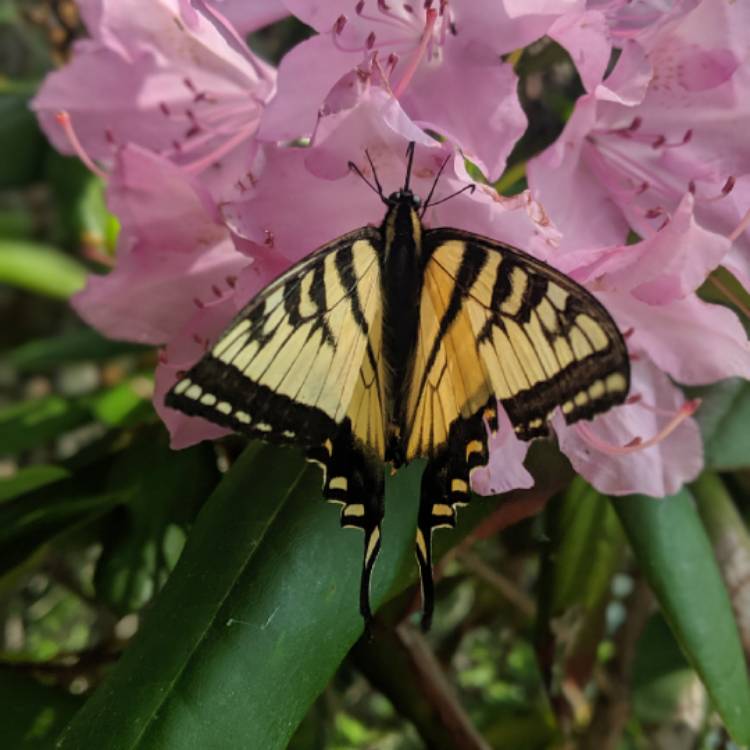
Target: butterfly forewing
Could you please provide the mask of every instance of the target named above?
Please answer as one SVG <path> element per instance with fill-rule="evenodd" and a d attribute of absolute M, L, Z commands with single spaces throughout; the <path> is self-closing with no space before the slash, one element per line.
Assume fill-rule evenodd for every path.
<path fill-rule="evenodd" d="M 629 361 L 625 344 L 609 313 L 587 290 L 547 265 L 515 249 L 480 236 L 451 229 L 428 231 L 426 240 L 432 252 L 425 271 L 425 295 L 433 287 L 444 288 L 437 327 L 440 335 L 424 344 L 447 353 L 461 345 L 462 358 L 460 366 L 454 365 L 453 394 L 441 400 L 444 410 L 453 412 L 453 419 L 469 417 L 487 394 L 494 395 L 503 405 L 519 437 L 526 440 L 546 434 L 553 411 L 559 406 L 568 424 L 598 414 L 625 400 L 629 385 Z M 436 356 L 428 373 L 415 372 L 414 385 L 438 376 L 442 357 Z M 414 401 L 424 400 L 426 394 L 417 390 L 411 395 Z M 415 452 L 426 448 L 423 442 L 411 441 Z"/>
<path fill-rule="evenodd" d="M 307 447 L 317 446 L 333 435 L 344 420 L 351 419 L 355 436 L 379 457 L 383 457 L 382 379 L 372 350 L 380 338 L 382 307 L 378 253 L 379 238 L 375 230 L 363 229 L 342 238 L 316 252 L 267 287 L 237 317 L 205 357 L 178 382 L 167 397 L 167 403 L 187 413 L 202 416 L 236 430 L 275 442 L 291 442 Z"/>

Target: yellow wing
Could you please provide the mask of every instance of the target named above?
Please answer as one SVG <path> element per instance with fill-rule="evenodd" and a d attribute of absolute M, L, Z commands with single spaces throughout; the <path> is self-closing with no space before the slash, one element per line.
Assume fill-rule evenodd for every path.
<path fill-rule="evenodd" d="M 269 285 L 243 309 L 206 356 L 177 383 L 167 396 L 167 405 L 271 442 L 290 442 L 305 447 L 320 446 L 348 419 L 354 436 L 381 460 L 385 450 L 384 405 L 384 381 L 379 360 L 382 331 L 382 304 L 378 255 L 379 235 L 366 227 L 343 237 L 315 252 Z"/>
<path fill-rule="evenodd" d="M 473 417 L 496 397 L 504 406 L 518 436 L 526 440 L 546 434 L 553 411 L 559 406 L 568 424 L 601 412 L 625 400 L 629 386 L 629 362 L 624 341 L 610 315 L 589 292 L 558 271 L 520 251 L 488 239 L 453 229 L 437 229 L 426 233 L 427 250 L 432 253 L 426 267 L 420 309 L 420 329 L 406 405 L 407 460 L 419 456 L 432 456 L 447 442 L 453 423 Z"/>

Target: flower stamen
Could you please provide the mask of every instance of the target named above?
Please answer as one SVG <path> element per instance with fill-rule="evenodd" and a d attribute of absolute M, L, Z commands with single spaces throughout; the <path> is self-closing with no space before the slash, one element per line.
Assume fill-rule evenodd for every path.
<path fill-rule="evenodd" d="M 585 423 L 577 423 L 575 427 L 577 434 L 586 442 L 598 451 L 608 455 L 627 455 L 653 446 L 665 440 L 680 424 L 693 415 L 700 405 L 701 399 L 694 399 L 685 402 L 672 417 L 670 421 L 654 436 L 645 440 L 641 436 L 636 436 L 624 446 L 615 445 L 598 435 Z M 646 404 L 640 398 L 634 403 L 656 412 L 656 407 L 652 407 Z M 661 409 L 656 413 L 663 413 Z"/>
<path fill-rule="evenodd" d="M 403 94 L 419 66 L 432 40 L 432 31 L 437 20 L 438 14 L 433 8 L 427 8 L 426 13 L 425 26 L 421 36 L 418 48 L 409 63 L 401 79 L 394 90 L 394 93 L 397 99 Z"/>
<path fill-rule="evenodd" d="M 55 118 L 56 122 L 61 126 L 65 135 L 72 147 L 75 153 L 81 161 L 93 174 L 106 181 L 108 177 L 107 173 L 94 163 L 92 158 L 84 148 L 78 138 L 74 128 L 69 113 L 66 111 L 62 110 L 56 113 Z"/>

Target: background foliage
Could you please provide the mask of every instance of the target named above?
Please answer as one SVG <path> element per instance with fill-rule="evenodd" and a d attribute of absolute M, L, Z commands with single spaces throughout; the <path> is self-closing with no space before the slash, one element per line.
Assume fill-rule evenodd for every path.
<path fill-rule="evenodd" d="M 0 1 L 0 348 L 0 723 L 5 747 L 120 748 L 505 748 L 516 750 L 551 748 L 727 748 L 750 742 L 750 597 L 750 543 L 746 523 L 750 502 L 750 385 L 727 381 L 699 392 L 707 469 L 694 485 L 663 501 L 638 496 L 610 501 L 585 484 L 551 445 L 535 445 L 526 464 L 537 479 L 536 489 L 479 501 L 460 517 L 458 534 L 439 536 L 438 609 L 434 630 L 426 637 L 415 628 L 415 572 L 412 544 L 420 466 L 414 465 L 388 480 L 384 551 L 376 571 L 374 601 L 380 607 L 373 639 L 364 639 L 356 606 L 361 542 L 357 534 L 338 533 L 338 515 L 319 501 L 319 476 L 298 454 L 231 439 L 173 454 L 150 402 L 155 351 L 103 339 L 78 321 L 65 301 L 83 285 L 86 272 L 110 266 L 118 225 L 104 206 L 102 184 L 76 161 L 61 157 L 47 145 L 26 105 L 46 71 L 63 59 L 79 27 L 73 5 Z M 561 47 L 541 42 L 518 59 L 522 96 L 536 126 L 520 142 L 498 187 L 506 193 L 523 189 L 524 162 L 557 136 L 581 87 Z M 286 21 L 259 34 L 252 44 L 276 60 L 306 29 Z"/>

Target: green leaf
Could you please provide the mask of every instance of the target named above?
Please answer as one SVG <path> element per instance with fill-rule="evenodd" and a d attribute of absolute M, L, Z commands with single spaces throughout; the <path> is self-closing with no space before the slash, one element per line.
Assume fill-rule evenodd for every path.
<path fill-rule="evenodd" d="M 153 411 L 150 399 L 153 387 L 150 377 L 140 376 L 135 376 L 93 396 L 88 400 L 94 415 L 98 420 L 111 427 L 123 427 L 132 426 L 152 415 Z"/>
<path fill-rule="evenodd" d="M 121 496 L 123 503 L 109 518 L 105 528 L 104 549 L 96 567 L 95 586 L 100 598 L 117 613 L 124 614 L 142 608 L 162 586 L 178 559 L 186 536 L 186 529 L 203 501 L 208 497 L 218 478 L 214 451 L 208 443 L 177 452 L 169 451 L 167 433 L 161 427 L 142 436 L 118 457 L 112 469 L 108 484 L 111 490 Z"/>
<path fill-rule="evenodd" d="M 0 480 L 0 503 L 17 497 L 26 493 L 69 477 L 71 472 L 61 466 L 51 465 L 35 465 L 20 469 L 13 476 Z"/>
<path fill-rule="evenodd" d="M 540 595 L 538 639 L 565 646 L 564 676 L 582 685 L 586 683 L 596 662 L 599 644 L 604 633 L 612 579 L 618 569 L 625 543 L 621 525 L 608 500 L 580 477 L 576 477 L 562 498 L 547 507 L 548 529 L 551 543 L 543 563 L 539 589 Z M 541 648 L 548 653 L 551 646 L 544 644 Z"/>
<path fill-rule="evenodd" d="M 721 471 L 727 471 L 750 467 L 750 382 L 742 379 L 729 379 L 708 387 L 689 389 L 690 396 L 702 398 L 701 405 L 695 415 L 703 436 L 706 467 Z"/>
<path fill-rule="evenodd" d="M 151 381 L 143 376 L 135 376 L 111 388 L 81 398 L 68 398 L 52 395 L 15 404 L 0 410 L 0 454 L 15 454 L 49 442 L 65 432 L 85 423 L 97 420 L 111 427 L 130 427 L 153 416 L 151 401 Z"/>
<path fill-rule="evenodd" d="M 101 178 L 91 173 L 86 166 L 75 157 L 66 157 L 52 151 L 47 162 L 47 177 L 55 197 L 58 214 L 58 241 L 65 246 L 92 248 L 106 257 L 114 248 L 119 227 L 116 219 L 108 211 L 105 200 L 105 186 Z"/>
<path fill-rule="evenodd" d="M 70 718 L 82 703 L 81 699 L 62 690 L 41 684 L 32 678 L 16 670 L 4 668 L 0 670 L 0 725 L 2 729 L 3 747 L 10 749 L 33 748 L 52 748 L 56 737 Z"/>
<path fill-rule="evenodd" d="M 102 361 L 124 354 L 147 352 L 151 348 L 136 344 L 110 340 L 89 328 L 83 328 L 62 333 L 54 337 L 34 340 L 2 354 L 4 362 L 22 372 L 44 372 L 58 368 L 62 364 L 83 361 Z"/>
<path fill-rule="evenodd" d="M 178 564 L 132 644 L 108 678 L 64 732 L 59 748 L 123 750 L 133 748 L 185 749 L 214 747 L 285 748 L 297 725 L 363 629 L 357 605 L 362 548 L 361 533 L 339 529 L 338 512 L 320 501 L 320 471 L 306 466 L 296 452 L 254 444 L 244 452 L 201 511 Z M 374 573 L 373 600 L 376 607 L 414 580 L 413 540 L 421 467 L 417 461 L 387 481 L 383 552 Z M 458 524 L 464 534 L 496 505 L 481 499 L 463 512 Z"/>
<path fill-rule="evenodd" d="M 630 496 L 613 502 L 637 559 L 662 607 L 663 612 L 692 667 L 698 672 L 727 728 L 738 743 L 750 744 L 750 682 L 729 598 L 708 539 L 689 491 L 684 489 L 676 495 L 660 500 L 642 496 Z"/>
<path fill-rule="evenodd" d="M 657 612 L 650 618 L 638 640 L 637 647 L 633 663 L 633 706 L 634 712 L 639 721 L 656 724 L 665 724 L 676 719 L 680 709 L 684 707 L 686 699 L 693 703 L 688 696 L 694 694 L 695 682 L 699 679 L 687 662 L 664 618 Z"/>
<path fill-rule="evenodd" d="M 0 189 L 23 187 L 38 178 L 45 150 L 45 140 L 38 126 L 35 115 L 29 110 L 27 96 L 8 93 L 1 93 L 0 98 L 0 143 L 3 144 L 0 162 Z"/>
<path fill-rule="evenodd" d="M 121 498 L 115 493 L 96 492 L 83 486 L 78 478 L 72 478 L 52 487 L 46 487 L 0 505 L 0 576 L 7 575 L 33 555 L 39 548 L 61 534 L 66 532 L 101 515 L 116 505 Z"/>
<path fill-rule="evenodd" d="M 89 411 L 80 400 L 67 399 L 54 395 L 43 398 L 31 400 L 0 409 L 0 454 L 15 454 L 44 443 L 69 430 L 90 420 L 91 416 Z"/>
<path fill-rule="evenodd" d="M 78 261 L 54 247 L 21 240 L 0 240 L 0 282 L 42 295 L 59 299 L 67 299 L 85 286 L 86 270 Z"/>
<path fill-rule="evenodd" d="M 580 477 L 576 477 L 565 494 L 555 522 L 554 541 L 555 571 L 552 604 L 553 615 L 573 606 L 581 606 L 588 610 L 596 609 L 608 596 L 611 579 L 617 570 L 624 541 L 621 527 L 614 512 L 604 496 L 588 484 Z"/>

